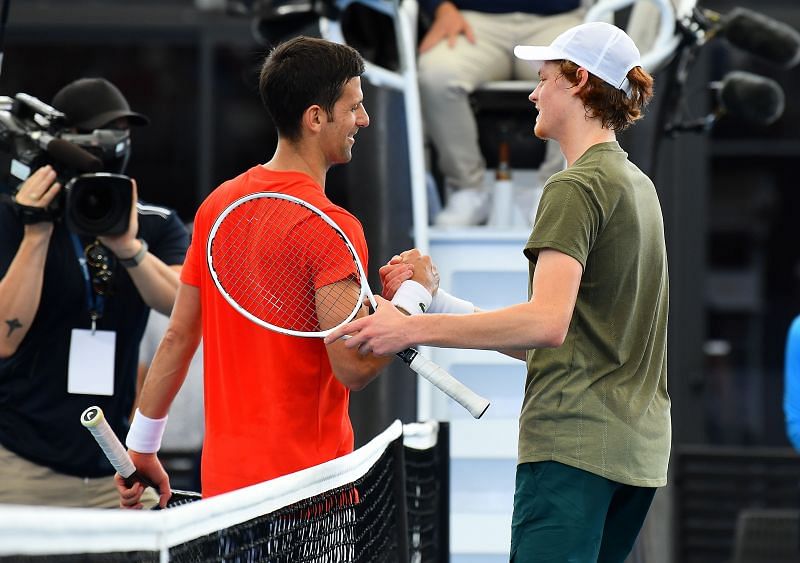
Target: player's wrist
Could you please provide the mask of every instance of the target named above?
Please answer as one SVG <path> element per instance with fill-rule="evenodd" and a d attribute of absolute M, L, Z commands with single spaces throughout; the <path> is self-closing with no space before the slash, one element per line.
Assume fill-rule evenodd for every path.
<path fill-rule="evenodd" d="M 426 288 L 419 283 L 413 280 L 406 280 L 400 286 L 391 300 L 394 306 L 406 312 L 410 315 L 420 314 L 426 312 L 433 298 Z"/>
<path fill-rule="evenodd" d="M 126 438 L 126 446 L 131 450 L 141 453 L 147 454 L 156 453 L 160 448 L 168 417 L 168 416 L 158 419 L 150 418 L 143 414 L 137 407 Z"/>
<path fill-rule="evenodd" d="M 440 287 L 434 296 L 427 310 L 428 313 L 461 314 L 469 314 L 474 312 L 475 308 L 472 302 L 456 297 L 448 293 Z"/>

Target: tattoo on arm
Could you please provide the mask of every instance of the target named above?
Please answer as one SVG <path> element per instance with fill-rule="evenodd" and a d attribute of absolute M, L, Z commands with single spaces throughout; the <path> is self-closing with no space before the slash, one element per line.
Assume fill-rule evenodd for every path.
<path fill-rule="evenodd" d="M 6 325 L 7 323 L 8 327 L 7 337 L 10 337 L 15 330 L 23 326 L 17 318 L 13 319 L 6 320 Z"/>

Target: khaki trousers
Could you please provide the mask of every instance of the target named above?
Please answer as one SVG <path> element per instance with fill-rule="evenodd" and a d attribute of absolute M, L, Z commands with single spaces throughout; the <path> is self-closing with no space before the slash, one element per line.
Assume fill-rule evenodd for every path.
<path fill-rule="evenodd" d="M 51 469 L 31 462 L 0 446 L 0 503 L 8 504 L 39 505 L 65 507 L 119 508 L 119 497 L 112 476 L 93 478 L 85 478 L 62 474 Z M 158 497 L 153 489 L 148 488 L 142 498 L 143 505 L 149 508 L 158 503 Z"/>
<path fill-rule="evenodd" d="M 538 80 L 538 74 L 531 62 L 517 59 L 512 52 L 516 45 L 547 45 L 562 32 L 582 22 L 586 10 L 578 9 L 564 14 L 545 16 L 521 13 L 495 14 L 471 11 L 461 12 L 474 31 L 476 40 L 473 45 L 461 34 L 452 49 L 445 40 L 419 57 L 418 70 L 423 125 L 438 154 L 438 166 L 444 176 L 447 190 L 482 187 L 486 165 L 479 146 L 477 122 L 468 97 L 483 82 L 506 80 Z M 548 141 L 544 163 L 540 167 L 542 181 L 564 167 L 564 161 L 557 143 Z"/>

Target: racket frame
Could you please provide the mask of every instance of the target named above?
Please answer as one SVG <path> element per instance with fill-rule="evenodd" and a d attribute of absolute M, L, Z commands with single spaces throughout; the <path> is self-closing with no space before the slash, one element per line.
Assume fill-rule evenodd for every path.
<path fill-rule="evenodd" d="M 281 333 L 295 336 L 311 338 L 325 337 L 339 327 L 353 320 L 361 308 L 364 296 L 368 299 L 374 310 L 378 305 L 371 290 L 361 261 L 353 245 L 339 226 L 322 211 L 308 202 L 293 196 L 277 192 L 256 192 L 240 198 L 229 204 L 217 218 L 213 224 L 209 234 L 206 251 L 208 268 L 216 287 L 227 302 L 238 312 L 253 322 L 261 326 Z M 225 290 L 214 267 L 212 256 L 212 246 L 219 228 L 227 216 L 241 205 L 251 200 L 264 198 L 282 199 L 299 205 L 314 213 L 326 222 L 342 239 L 351 254 L 359 274 L 360 292 L 356 305 L 352 311 L 342 322 L 328 329 L 317 331 L 298 331 L 274 325 L 252 314 L 237 303 Z"/>
<path fill-rule="evenodd" d="M 280 333 L 303 337 L 324 337 L 353 319 L 360 310 L 365 295 L 374 309 L 378 307 L 368 282 L 366 274 L 360 259 L 351 242 L 339 226 L 324 212 L 313 205 L 297 197 L 277 192 L 255 192 L 237 199 L 228 205 L 215 220 L 209 233 L 206 251 L 208 267 L 217 290 L 232 307 L 246 318 L 260 326 Z M 359 273 L 360 293 L 355 308 L 345 320 L 333 327 L 325 330 L 301 332 L 273 325 L 251 314 L 237 303 L 224 289 L 214 268 L 212 257 L 212 247 L 218 229 L 229 214 L 248 201 L 261 198 L 282 199 L 299 205 L 320 217 L 339 235 L 351 254 Z M 488 400 L 478 395 L 434 362 L 418 354 L 417 349 L 409 348 L 396 354 L 415 372 L 429 381 L 465 408 L 476 419 L 481 418 L 490 405 Z"/>

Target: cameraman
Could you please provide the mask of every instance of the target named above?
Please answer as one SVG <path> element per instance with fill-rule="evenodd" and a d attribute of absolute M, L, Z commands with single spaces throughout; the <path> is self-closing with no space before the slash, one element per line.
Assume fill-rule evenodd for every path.
<path fill-rule="evenodd" d="M 135 399 L 137 351 L 151 307 L 169 315 L 175 298 L 180 270 L 188 244 L 188 235 L 175 211 L 138 202 L 135 181 L 131 191 L 132 203 L 128 231 L 118 235 L 79 236 L 69 230 L 59 214 L 46 212 L 59 197 L 63 201 L 62 180 L 50 164 L 37 169 L 18 189 L 13 201 L 0 201 L 0 370 L 0 503 L 62 506 L 117 507 L 119 502 L 113 479 L 114 470 L 79 418 L 85 408 L 100 405 L 116 435 L 125 435 Z M 128 127 L 148 124 L 147 117 L 131 111 L 126 99 L 114 85 L 103 79 L 80 79 L 65 86 L 54 98 L 53 105 L 66 114 L 66 125 L 76 134 L 90 134 L 97 129 L 112 129 L 129 148 Z M 102 161 L 106 172 L 123 173 L 127 160 L 127 149 L 120 157 Z"/>

